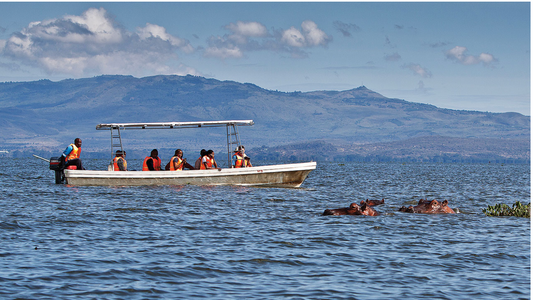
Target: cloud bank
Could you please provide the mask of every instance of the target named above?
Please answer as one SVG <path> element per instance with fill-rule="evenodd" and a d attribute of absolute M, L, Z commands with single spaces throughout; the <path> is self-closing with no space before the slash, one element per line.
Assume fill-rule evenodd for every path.
<path fill-rule="evenodd" d="M 222 59 L 243 57 L 246 52 L 266 50 L 267 51 L 283 52 L 290 53 L 292 57 L 298 58 L 307 57 L 305 50 L 313 47 L 320 46 L 326 47 L 331 42 L 332 38 L 319 28 L 317 24 L 309 20 L 307 20 L 301 23 L 301 28 L 292 27 L 285 29 L 269 31 L 263 24 L 256 22 L 243 22 L 231 23 L 223 28 L 231 32 L 223 36 L 213 36 L 208 39 L 208 47 L 203 54 L 208 57 L 214 57 Z"/>
<path fill-rule="evenodd" d="M 91 73 L 122 74 L 142 74 L 146 72 L 164 74 L 179 74 L 196 73 L 191 69 L 183 66 L 169 67 L 167 63 L 171 60 L 175 60 L 178 52 L 191 53 L 194 49 L 187 40 L 172 35 L 166 32 L 165 28 L 152 24 L 147 23 L 145 27 L 138 27 L 136 32 L 129 32 L 116 23 L 104 8 L 90 8 L 80 16 L 68 15 L 61 18 L 42 21 L 32 22 L 20 32 L 13 33 L 8 39 L 0 43 L 0 50 L 2 55 L 24 65 L 28 65 L 42 69 L 48 73 L 60 73 L 78 76 Z"/>
<path fill-rule="evenodd" d="M 166 32 L 165 28 L 152 24 L 147 23 L 145 27 L 139 27 L 136 32 L 128 32 L 113 20 L 105 9 L 90 8 L 79 16 L 68 15 L 58 19 L 33 22 L 21 31 L 14 33 L 6 40 L 0 43 L 2 55 L 24 65 L 28 65 L 42 69 L 48 73 L 56 73 L 69 74 L 77 76 L 90 73 L 121 74 L 142 74 L 146 72 L 152 72 L 166 74 L 179 74 L 190 73 L 195 71 L 182 66 L 173 68 L 168 66 L 167 61 L 177 58 L 177 52 L 191 53 L 195 50 L 188 41 L 172 35 Z"/>
<path fill-rule="evenodd" d="M 308 57 L 306 50 L 317 46 L 326 47 L 332 39 L 312 21 L 308 20 L 301 23 L 300 28 L 292 27 L 287 29 L 269 30 L 261 23 L 240 21 L 228 24 L 223 28 L 230 33 L 223 36 L 211 36 L 207 41 L 207 47 L 193 47 L 189 41 L 171 34 L 163 27 L 156 24 L 147 23 L 142 27 L 137 27 L 134 32 L 129 31 L 115 21 L 113 17 L 103 8 L 90 8 L 78 16 L 70 15 L 55 19 L 32 22 L 19 32 L 15 32 L 6 40 L 0 40 L 0 55 L 19 66 L 30 66 L 43 70 L 49 74 L 63 74 L 77 76 L 85 76 L 95 74 L 128 74 L 140 76 L 155 74 L 202 75 L 195 70 L 179 63 L 178 54 L 190 54 L 199 51 L 203 56 L 223 59 L 244 57 L 247 52 L 264 50 L 287 53 L 296 58 Z M 1 68 L 17 69 L 15 65 L 2 63 Z"/>

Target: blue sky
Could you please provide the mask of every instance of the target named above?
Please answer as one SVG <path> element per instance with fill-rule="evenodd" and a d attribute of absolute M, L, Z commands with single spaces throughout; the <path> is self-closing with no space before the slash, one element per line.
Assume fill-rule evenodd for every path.
<path fill-rule="evenodd" d="M 530 116 L 530 2 L 408 2 L 319 2 L 184 3 L 180 2 L 142 3 L 136 2 L 95 3 L 63 2 L 52 3 L 0 2 L 0 81 L 30 81 L 45 79 L 56 81 L 68 78 L 81 78 L 104 74 L 123 74 L 141 77 L 159 74 L 196 75 L 223 80 L 252 83 L 267 89 L 283 91 L 348 90 L 362 85 L 385 96 L 447 108 L 497 112 L 518 112 Z"/>

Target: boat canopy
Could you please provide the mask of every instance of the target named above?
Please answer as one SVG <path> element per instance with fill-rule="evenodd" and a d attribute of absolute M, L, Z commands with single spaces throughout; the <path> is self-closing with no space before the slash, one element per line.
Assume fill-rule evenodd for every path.
<path fill-rule="evenodd" d="M 111 130 L 111 159 L 113 159 L 115 155 L 115 150 L 124 151 L 121 134 L 121 130 L 132 129 L 177 129 L 188 128 L 211 127 L 226 127 L 227 141 L 228 166 L 231 166 L 231 154 L 233 150 L 233 146 L 241 146 L 240 139 L 237 127 L 240 126 L 250 126 L 254 125 L 253 120 L 227 120 L 223 121 L 208 121 L 186 122 L 163 122 L 141 123 L 121 123 L 99 124 L 96 127 L 97 130 Z"/>
<path fill-rule="evenodd" d="M 254 125 L 253 120 L 228 120 L 226 121 L 209 121 L 187 122 L 163 122 L 141 123 L 121 123 L 99 124 L 96 127 L 97 130 L 104 130 L 119 129 L 119 128 L 123 130 L 128 129 L 173 129 L 186 128 L 209 127 L 239 126 L 250 126 Z"/>

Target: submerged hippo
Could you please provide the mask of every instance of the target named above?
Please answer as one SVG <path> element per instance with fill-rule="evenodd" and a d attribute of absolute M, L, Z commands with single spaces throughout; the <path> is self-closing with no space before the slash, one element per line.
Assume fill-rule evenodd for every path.
<path fill-rule="evenodd" d="M 427 200 L 421 199 L 416 207 L 411 206 L 407 207 L 403 206 L 398 210 L 402 212 L 414 213 L 437 214 L 455 213 L 455 211 L 448 206 L 448 201 L 444 200 L 442 203 L 436 200 Z"/>
<path fill-rule="evenodd" d="M 368 200 L 368 199 L 365 201 L 361 201 L 360 203 L 361 207 L 364 203 L 365 204 L 368 206 L 373 206 L 380 205 L 385 203 L 384 199 L 380 200 Z"/>
<path fill-rule="evenodd" d="M 323 214 L 324 216 L 327 215 L 358 215 L 377 216 L 380 214 L 364 202 L 361 206 L 355 203 L 350 203 L 350 207 L 346 208 L 332 209 L 326 209 Z"/>

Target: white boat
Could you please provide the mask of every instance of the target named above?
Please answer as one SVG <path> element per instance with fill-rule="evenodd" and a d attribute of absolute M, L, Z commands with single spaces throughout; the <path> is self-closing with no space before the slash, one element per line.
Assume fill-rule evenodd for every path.
<path fill-rule="evenodd" d="M 316 168 L 316 162 L 308 162 L 306 163 L 301 163 L 261 166 L 245 168 L 224 168 L 220 170 L 195 170 L 173 171 L 151 171 L 147 172 L 139 171 L 105 171 L 83 170 L 65 170 L 65 176 L 67 184 L 79 186 L 116 186 L 161 185 L 230 185 L 253 186 L 294 187 L 299 187 L 303 182 L 309 173 Z"/>
<path fill-rule="evenodd" d="M 299 163 L 259 166 L 244 168 L 228 168 L 205 170 L 159 171 L 113 171 L 111 166 L 107 171 L 87 170 L 64 170 L 64 178 L 67 184 L 77 186 L 128 186 L 151 185 L 231 185 L 254 186 L 289 187 L 299 187 L 311 171 L 316 169 L 316 162 Z M 121 131 L 133 129 L 175 129 L 209 127 L 226 127 L 228 158 L 228 166 L 232 166 L 231 159 L 234 147 L 241 145 L 237 126 L 250 126 L 254 124 L 253 120 L 231 120 L 229 121 L 180 122 L 144 123 L 124 123 L 100 124 L 96 126 L 96 130 L 111 130 L 111 156 L 114 157 L 115 150 L 123 150 Z M 59 175 L 56 174 L 56 182 Z"/>

